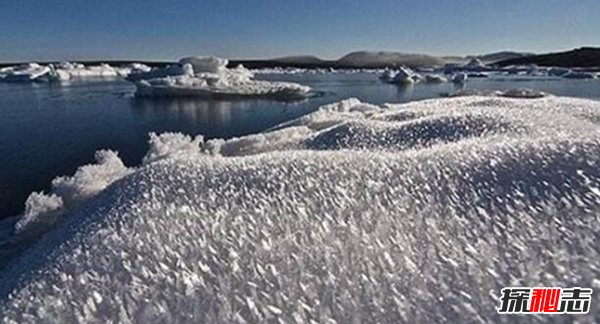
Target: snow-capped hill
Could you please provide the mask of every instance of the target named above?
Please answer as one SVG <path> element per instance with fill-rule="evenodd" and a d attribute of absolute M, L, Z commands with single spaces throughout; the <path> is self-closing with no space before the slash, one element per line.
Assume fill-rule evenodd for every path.
<path fill-rule="evenodd" d="M 497 314 L 499 290 L 507 286 L 598 287 L 600 262 L 597 217 L 600 213 L 600 102 L 558 97 L 523 99 L 477 96 L 422 101 L 399 105 L 370 106 L 354 99 L 327 106 L 271 132 L 227 140 L 209 140 L 174 134 L 154 135 L 144 166 L 124 170 L 114 154 L 105 153 L 99 167 L 63 180 L 72 193 L 85 192 L 78 208 L 64 207 L 63 221 L 0 275 L 0 319 L 4 322 L 129 322 L 152 323 L 355 322 L 499 322 L 515 320 Z M 31 202 L 31 210 L 48 211 L 59 203 L 38 197 Z M 600 316 L 600 308 L 591 307 L 589 314 L 576 318 L 590 323 Z M 107 178 L 106 164 L 124 173 L 119 179 Z M 88 177 L 97 174 L 108 187 L 96 193 L 99 184 Z M 536 321 L 556 321 L 553 316 L 539 316 Z"/>
<path fill-rule="evenodd" d="M 368 68 L 396 66 L 407 66 L 412 68 L 421 67 L 443 66 L 445 62 L 442 58 L 423 54 L 410 54 L 394 52 L 378 52 L 360 51 L 350 53 L 337 60 L 337 64 L 341 66 L 362 67 Z"/>

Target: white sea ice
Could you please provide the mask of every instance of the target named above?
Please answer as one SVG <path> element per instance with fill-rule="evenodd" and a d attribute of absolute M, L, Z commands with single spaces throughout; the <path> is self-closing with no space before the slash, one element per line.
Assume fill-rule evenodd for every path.
<path fill-rule="evenodd" d="M 29 63 L 27 64 L 4 68 L 0 72 L 0 80 L 6 82 L 31 82 L 49 73 L 50 69 L 49 67 L 40 65 L 36 63 Z"/>
<path fill-rule="evenodd" d="M 64 62 L 54 65 L 55 64 L 42 65 L 35 63 L 30 63 L 18 66 L 7 67 L 0 69 L 0 81 L 9 82 L 29 82 L 40 81 L 44 82 L 67 81 L 74 79 L 85 79 L 94 78 L 92 79 L 107 78 L 112 79 L 118 77 L 125 77 L 132 73 L 137 74 L 150 71 L 150 67 L 139 63 L 133 63 L 125 67 L 113 67 L 107 64 L 103 64 L 96 66 L 86 66 L 80 63 Z"/>
<path fill-rule="evenodd" d="M 44 231 L 56 222 L 60 217 L 65 208 L 72 208 L 80 204 L 104 189 L 114 181 L 131 172 L 121 161 L 116 152 L 108 150 L 97 151 L 95 156 L 96 164 L 81 166 L 73 176 L 62 176 L 55 178 L 52 182 L 52 186 L 51 193 L 47 195 L 35 192 L 31 194 L 27 200 L 24 214 L 22 218 L 16 223 L 15 228 L 17 234 L 23 236 L 30 236 Z"/>
<path fill-rule="evenodd" d="M 253 80 L 253 73 L 241 66 L 231 69 L 226 67 L 228 60 L 211 57 L 206 58 L 198 57 L 180 59 L 185 74 L 175 75 L 141 80 L 136 83 L 136 96 L 145 97 L 173 97 L 186 96 L 220 98 L 245 97 L 272 97 L 282 99 L 297 99 L 306 98 L 310 93 L 310 87 L 294 83 L 262 81 Z"/>
<path fill-rule="evenodd" d="M 468 78 L 468 74 L 463 72 L 459 72 L 455 74 L 454 74 L 452 78 L 452 82 L 455 83 L 464 83 L 466 82 Z"/>
<path fill-rule="evenodd" d="M 500 289 L 507 286 L 596 287 L 600 276 L 600 247 L 597 240 L 600 209 L 600 102 L 558 97 L 527 99 L 475 96 L 428 100 L 398 105 L 372 106 L 353 99 L 334 104 L 266 133 L 220 142 L 220 150 L 210 151 L 216 147 L 182 135 L 154 136 L 152 152 L 161 157 L 128 173 L 76 208 L 67 208 L 63 221 L 1 273 L 1 314 L 3 322 L 311 322 L 447 322 L 520 322 L 531 318 L 497 315 Z M 563 319 L 592 323 L 600 314 L 600 309 L 591 305 L 590 314 Z M 535 322 L 556 322 L 557 316 L 537 316 Z M 171 142 L 182 151 L 167 149 Z"/>
<path fill-rule="evenodd" d="M 180 59 L 179 62 L 180 65 L 189 64 L 193 67 L 195 73 L 202 73 L 204 72 L 209 73 L 213 73 L 217 74 L 222 72 L 227 69 L 228 60 L 226 59 L 214 57 L 205 57 L 197 56 L 195 57 L 188 57 Z"/>
<path fill-rule="evenodd" d="M 199 135 L 192 139 L 192 137 L 178 133 L 164 133 L 160 134 L 150 133 L 149 146 L 151 146 L 143 159 L 142 164 L 148 164 L 179 153 L 193 153 L 198 151 L 199 146 L 203 141 L 203 137 Z"/>
<path fill-rule="evenodd" d="M 386 70 L 380 77 L 381 80 L 388 83 L 403 85 L 407 85 L 415 83 L 421 80 L 422 78 L 421 76 L 409 68 L 407 67 L 400 67 L 393 70 Z"/>
<path fill-rule="evenodd" d="M 131 81 L 150 80 L 148 79 L 164 78 L 170 76 L 180 76 L 184 75 L 193 76 L 194 74 L 194 70 L 191 64 L 175 64 L 162 67 L 157 67 L 150 69 L 146 71 L 133 71 L 127 75 L 126 80 Z"/>

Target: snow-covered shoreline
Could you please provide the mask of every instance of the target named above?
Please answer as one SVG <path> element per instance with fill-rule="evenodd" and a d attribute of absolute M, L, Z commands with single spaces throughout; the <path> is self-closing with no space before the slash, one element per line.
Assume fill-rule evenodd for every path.
<path fill-rule="evenodd" d="M 62 211 L 63 221 L 1 274 L 3 321 L 137 321 L 252 322 L 278 318 L 287 322 L 367 320 L 377 322 L 503 321 L 496 313 L 498 290 L 505 286 L 578 286 L 599 288 L 598 217 L 600 210 L 600 102 L 558 97 L 526 99 L 478 96 L 427 100 L 398 105 L 375 106 L 352 99 L 325 106 L 317 111 L 263 133 L 230 140 L 211 140 L 168 134 L 153 137 L 143 166 L 125 169 L 114 154 L 100 153 L 98 167 L 89 167 L 73 177 L 62 178 L 53 194 L 65 201 L 77 196 L 83 199 Z M 592 307 L 587 321 L 600 314 Z M 33 211 L 49 205 L 41 199 Z"/>

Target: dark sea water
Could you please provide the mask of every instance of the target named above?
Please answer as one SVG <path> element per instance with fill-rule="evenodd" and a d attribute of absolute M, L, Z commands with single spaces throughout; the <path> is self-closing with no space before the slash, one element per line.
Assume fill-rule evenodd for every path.
<path fill-rule="evenodd" d="M 227 138 L 259 132 L 285 121 L 307 114 L 322 105 L 350 97 L 355 97 L 371 103 L 400 102 L 437 97 L 457 90 L 453 84 L 418 84 L 407 88 L 382 83 L 375 74 L 299 74 L 295 75 L 263 75 L 256 78 L 297 82 L 311 86 L 322 95 L 300 102 L 286 102 L 263 100 L 240 100 L 232 101 L 192 99 L 169 100 L 138 99 L 133 96 L 135 88 L 132 84 L 121 80 L 83 81 L 64 85 L 50 84 L 16 84 L 0 83 L 0 219 L 22 212 L 25 200 L 31 191 L 47 190 L 53 178 L 59 175 L 71 175 L 81 165 L 93 162 L 94 151 L 105 148 L 118 151 L 124 162 L 129 166 L 138 164 L 147 149 L 148 132 L 176 131 L 194 135 L 201 134 L 208 138 Z M 558 95 L 600 99 L 600 80 L 569 80 L 535 77 L 498 76 L 486 79 L 470 79 L 466 89 L 493 89 L 532 88 Z"/>

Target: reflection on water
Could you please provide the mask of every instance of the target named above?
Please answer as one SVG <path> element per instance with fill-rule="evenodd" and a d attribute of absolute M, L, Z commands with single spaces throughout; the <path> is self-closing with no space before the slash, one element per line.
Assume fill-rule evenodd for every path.
<path fill-rule="evenodd" d="M 222 127 L 231 127 L 232 114 L 234 107 L 231 101 L 216 101 L 185 99 L 164 99 L 132 98 L 131 101 L 132 111 L 138 116 L 145 118 L 154 115 L 167 113 L 172 114 L 183 121 L 194 123 L 201 123 L 209 121 Z M 250 107 L 250 103 L 245 102 L 240 104 L 235 109 L 243 109 Z"/>
<path fill-rule="evenodd" d="M 196 98 L 130 98 L 129 102 L 133 116 L 138 120 L 151 121 L 157 122 L 168 128 L 172 128 L 171 131 L 180 131 L 192 134 L 201 134 L 208 138 L 218 137 L 227 138 L 258 132 L 285 121 L 300 116 L 315 108 L 308 101 L 286 102 L 259 99 L 237 100 L 220 100 Z M 158 125 L 157 131 L 165 131 L 170 129 L 163 129 Z"/>

